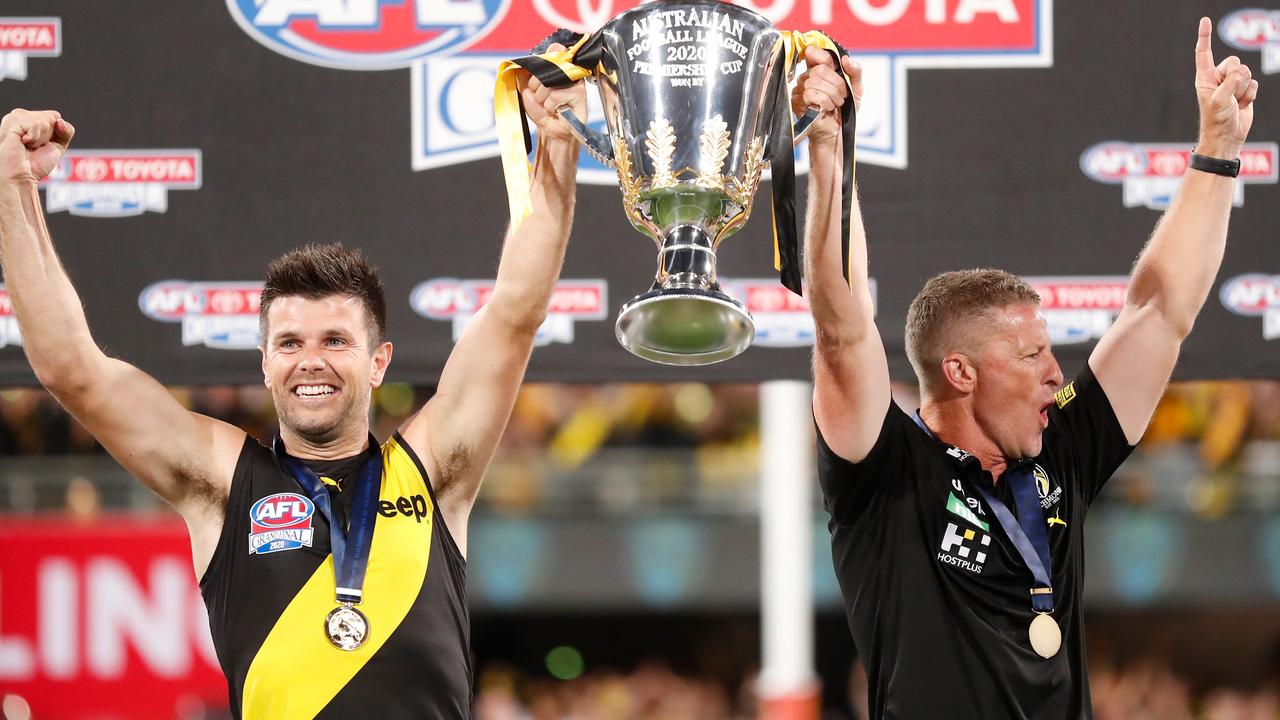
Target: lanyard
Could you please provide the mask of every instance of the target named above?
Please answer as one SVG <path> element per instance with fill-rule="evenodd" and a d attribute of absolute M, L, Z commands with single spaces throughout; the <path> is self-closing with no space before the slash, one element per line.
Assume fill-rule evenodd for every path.
<path fill-rule="evenodd" d="M 1004 478 L 1011 488 L 1018 514 L 1016 519 L 1005 504 L 981 486 L 976 487 L 1033 575 L 1034 583 L 1031 592 L 1033 609 L 1037 612 L 1047 613 L 1053 611 L 1053 593 L 1049 571 L 1051 567 L 1047 528 L 1036 490 L 1033 472 L 1029 467 L 1006 471 Z M 931 437 L 938 439 L 925 425 L 917 412 L 913 418 L 918 426 Z"/>
<path fill-rule="evenodd" d="M 358 471 L 349 530 L 336 521 L 328 492 L 317 475 L 303 463 L 287 454 L 282 439 L 277 435 L 273 445 L 276 456 L 281 464 L 295 479 L 325 518 L 329 525 L 336 584 L 336 597 L 339 603 L 361 603 L 363 581 L 368 562 L 377 514 L 378 498 L 382 474 L 382 457 L 371 434 L 369 440 L 371 448 L 370 457 Z"/>

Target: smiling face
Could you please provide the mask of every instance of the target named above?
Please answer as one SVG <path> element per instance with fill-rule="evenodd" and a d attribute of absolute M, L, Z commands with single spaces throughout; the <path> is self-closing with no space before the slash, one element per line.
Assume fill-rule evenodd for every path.
<path fill-rule="evenodd" d="M 1036 457 L 1042 449 L 1042 434 L 1048 424 L 1048 408 L 1053 404 L 1054 394 L 1063 382 L 1062 372 L 1052 352 L 1046 321 L 1038 306 L 1014 305 L 988 311 L 990 333 L 987 340 L 972 358 L 975 374 L 972 390 L 972 409 L 974 418 L 982 431 L 996 446 L 1005 458 L 1014 459 Z"/>
<path fill-rule="evenodd" d="M 265 384 L 270 389 L 282 429 L 298 436 L 312 446 L 324 446 L 351 440 L 363 440 L 368 431 L 368 415 L 372 389 L 381 385 L 391 354 L 391 343 L 372 344 L 367 311 L 361 299 L 343 295 L 330 295 L 319 299 L 309 299 L 299 296 L 282 296 L 274 299 L 268 309 L 262 363 Z"/>

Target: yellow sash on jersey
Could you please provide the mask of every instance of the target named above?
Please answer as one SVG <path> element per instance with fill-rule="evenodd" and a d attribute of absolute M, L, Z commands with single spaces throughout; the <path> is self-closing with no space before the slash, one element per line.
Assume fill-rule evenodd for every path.
<path fill-rule="evenodd" d="M 323 562 L 284 610 L 253 659 L 243 687 L 242 712 L 243 720 L 285 720 L 295 718 L 312 718 L 323 709 L 385 643 L 410 611 L 425 581 L 431 546 L 434 508 L 425 483 L 412 459 L 392 438 L 382 446 L 384 468 L 379 499 L 394 503 L 399 499 L 420 495 L 427 503 L 426 516 L 419 522 L 412 516 L 378 517 L 363 586 L 363 601 L 358 607 L 369 620 L 369 638 L 361 648 L 350 652 L 337 649 L 325 638 L 323 620 L 335 606 L 335 578 L 332 555 Z"/>

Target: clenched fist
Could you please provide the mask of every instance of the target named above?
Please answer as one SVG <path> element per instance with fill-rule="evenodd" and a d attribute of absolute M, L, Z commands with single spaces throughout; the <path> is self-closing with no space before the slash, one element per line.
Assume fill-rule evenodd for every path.
<path fill-rule="evenodd" d="M 535 77 L 531 75 L 526 78 L 521 92 L 525 111 L 529 118 L 534 122 L 543 138 L 547 139 L 577 141 L 567 123 L 559 118 L 557 111 L 560 106 L 568 105 L 583 123 L 587 121 L 585 84 L 580 81 L 569 87 L 555 89 L 545 86 Z M 553 44 L 548 47 L 548 51 L 559 51 L 564 49 L 563 45 Z"/>
<path fill-rule="evenodd" d="M 0 182 L 15 183 L 36 183 L 48 176 L 58 164 L 67 149 L 75 131 L 73 126 L 56 111 L 32 111 L 15 108 L 0 121 Z"/>
<path fill-rule="evenodd" d="M 862 68 L 848 56 L 841 57 L 841 69 L 837 69 L 831 55 L 826 51 L 816 47 L 808 47 L 803 55 L 808 68 L 799 78 L 791 94 L 792 108 L 796 115 L 801 115 L 810 107 L 819 108 L 823 113 L 815 122 L 809 136 L 811 143 L 833 143 L 840 133 L 840 109 L 852 91 L 855 113 L 859 107 L 862 95 Z M 850 79 L 847 84 L 840 70 Z"/>

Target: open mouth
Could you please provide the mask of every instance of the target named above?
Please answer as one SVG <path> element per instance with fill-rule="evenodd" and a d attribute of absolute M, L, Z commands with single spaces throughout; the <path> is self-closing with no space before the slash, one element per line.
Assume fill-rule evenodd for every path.
<path fill-rule="evenodd" d="M 324 384 L 297 385 L 293 390 L 293 394 L 298 397 L 306 399 L 323 398 L 331 396 L 338 392 L 337 388 L 331 385 Z"/>
<path fill-rule="evenodd" d="M 1040 414 L 1042 425 L 1047 426 L 1048 422 L 1048 412 L 1049 408 L 1053 405 L 1053 401 L 1049 401 L 1043 405 L 1040 409 Z"/>

